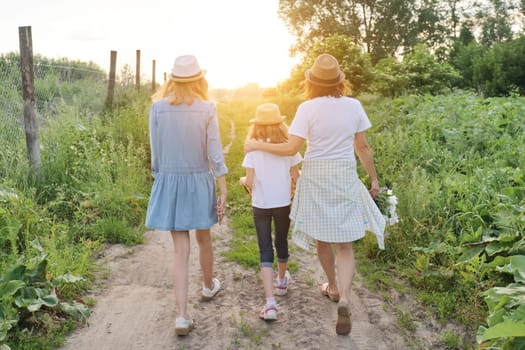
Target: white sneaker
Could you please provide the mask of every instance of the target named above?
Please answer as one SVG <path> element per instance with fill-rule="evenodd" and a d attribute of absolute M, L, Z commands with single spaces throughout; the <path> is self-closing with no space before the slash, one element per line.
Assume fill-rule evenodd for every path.
<path fill-rule="evenodd" d="M 209 289 L 203 286 L 203 288 L 201 294 L 201 299 L 204 301 L 208 301 L 212 300 L 219 291 L 221 287 L 221 285 L 218 279 L 213 277 L 212 282 L 212 287 L 213 288 Z"/>
<path fill-rule="evenodd" d="M 194 328 L 194 322 L 192 318 L 187 319 L 183 317 L 177 317 L 175 321 L 175 333 L 178 335 L 188 335 L 190 331 Z"/>
<path fill-rule="evenodd" d="M 259 314 L 259 318 L 264 320 L 267 321 L 273 321 L 277 320 L 277 307 L 274 303 L 273 305 L 266 304 L 262 309 Z"/>
<path fill-rule="evenodd" d="M 275 283 L 275 289 L 274 294 L 280 296 L 282 296 L 287 294 L 288 286 L 291 281 L 291 277 L 288 271 L 286 271 L 285 274 L 284 282 L 279 283 L 278 278 L 276 278 Z"/>

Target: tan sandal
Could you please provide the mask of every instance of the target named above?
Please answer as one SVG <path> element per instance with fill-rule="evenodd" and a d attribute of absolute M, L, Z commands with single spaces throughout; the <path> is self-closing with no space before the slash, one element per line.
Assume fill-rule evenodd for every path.
<path fill-rule="evenodd" d="M 348 303 L 344 302 L 339 302 L 337 309 L 337 314 L 336 333 L 339 335 L 348 335 L 351 331 L 352 326 L 351 317 L 351 312 L 349 311 L 349 307 Z"/>
<path fill-rule="evenodd" d="M 338 302 L 340 298 L 340 297 L 339 293 L 331 293 L 329 288 L 329 284 L 328 283 L 324 283 L 319 286 L 319 289 L 322 295 L 328 297 L 331 301 L 336 302 Z"/>

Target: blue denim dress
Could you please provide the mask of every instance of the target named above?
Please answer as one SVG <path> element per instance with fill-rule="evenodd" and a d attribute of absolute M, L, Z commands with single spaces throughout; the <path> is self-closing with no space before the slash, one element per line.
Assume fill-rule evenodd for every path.
<path fill-rule="evenodd" d="M 215 207 L 217 199 L 215 178 L 224 175 L 228 172 L 224 159 L 218 126 L 218 121 L 215 103 L 197 100 L 191 105 L 170 105 L 167 98 L 153 103 L 150 110 L 149 121 L 152 172 L 154 179 L 146 216 L 146 227 L 151 229 L 184 231 L 194 229 L 208 229 L 218 221 Z"/>

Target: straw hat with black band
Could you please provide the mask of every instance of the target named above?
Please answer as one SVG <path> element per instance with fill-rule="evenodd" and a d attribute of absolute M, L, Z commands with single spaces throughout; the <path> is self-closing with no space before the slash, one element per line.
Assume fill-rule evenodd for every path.
<path fill-rule="evenodd" d="M 330 87 L 335 86 L 339 84 L 344 81 L 345 75 L 340 69 L 339 64 L 336 58 L 329 54 L 320 54 L 316 59 L 312 67 L 305 72 L 305 78 L 312 84 L 324 87 Z"/>

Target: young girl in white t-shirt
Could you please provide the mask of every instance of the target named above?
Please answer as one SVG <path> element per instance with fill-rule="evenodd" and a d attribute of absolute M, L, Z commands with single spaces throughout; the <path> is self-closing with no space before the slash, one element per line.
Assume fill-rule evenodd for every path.
<path fill-rule="evenodd" d="M 290 225 L 291 184 L 297 180 L 299 176 L 298 164 L 303 160 L 299 152 L 292 156 L 279 156 L 261 151 L 255 151 L 246 154 L 241 165 L 246 168 L 246 177 L 241 178 L 241 184 L 245 186 L 252 199 L 252 205 L 253 217 L 258 239 L 260 258 L 261 275 L 265 293 L 266 301 L 265 305 L 259 314 L 260 318 L 268 321 L 277 320 L 277 307 L 274 295 L 286 295 L 290 280 L 290 276 L 287 270 L 288 254 L 288 233 Z M 285 143 L 288 138 L 288 128 L 284 121 L 286 117 L 281 116 L 278 106 L 272 103 L 265 103 L 257 107 L 255 118 L 250 120 L 251 126 L 248 132 L 247 139 L 253 139 L 269 143 Z M 278 270 L 274 291 L 273 277 L 274 245 L 277 254 Z M 274 226 L 274 244 L 272 244 L 272 219 Z"/>

